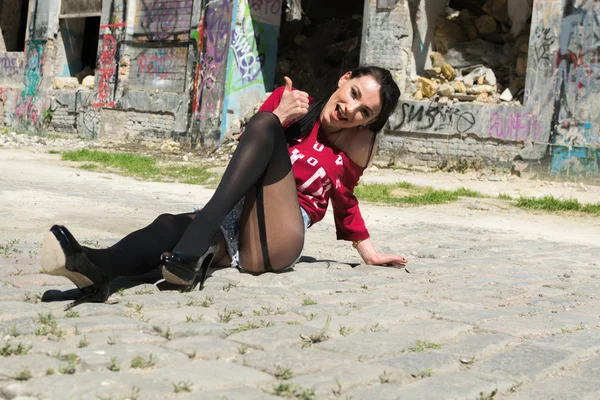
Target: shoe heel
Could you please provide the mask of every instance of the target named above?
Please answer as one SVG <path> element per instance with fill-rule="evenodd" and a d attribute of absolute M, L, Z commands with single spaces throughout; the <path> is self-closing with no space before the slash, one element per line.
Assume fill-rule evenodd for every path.
<path fill-rule="evenodd" d="M 89 278 L 79 273 L 73 271 L 69 271 L 66 267 L 66 257 L 63 249 L 55 234 L 51 231 L 49 231 L 45 234 L 41 254 L 41 266 L 44 273 L 55 276 L 64 276 L 73 282 L 77 287 L 81 288 L 93 285 L 93 282 Z"/>
<path fill-rule="evenodd" d="M 220 247 L 218 237 L 215 236 L 210 246 L 200 258 L 196 259 L 181 253 L 163 253 L 162 275 L 165 280 L 170 283 L 185 286 L 193 286 L 197 280 L 197 275 L 199 271 L 201 275 L 201 281 L 202 287 L 206 277 L 209 267 Z"/>
<path fill-rule="evenodd" d="M 69 304 L 65 308 L 65 312 L 72 308 L 78 305 L 85 303 L 92 302 L 103 303 L 107 300 L 110 295 L 110 283 L 107 283 L 96 285 L 89 287 L 84 288 L 83 292 L 84 292 L 83 296 Z"/>

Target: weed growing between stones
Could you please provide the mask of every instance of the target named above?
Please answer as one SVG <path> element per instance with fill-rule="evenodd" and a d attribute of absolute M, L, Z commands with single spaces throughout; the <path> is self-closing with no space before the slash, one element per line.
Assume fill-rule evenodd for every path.
<path fill-rule="evenodd" d="M 279 380 L 287 380 L 292 379 L 294 375 L 293 374 L 292 370 L 289 368 L 284 368 L 277 364 L 276 369 L 274 376 Z"/>
<path fill-rule="evenodd" d="M 32 378 L 32 375 L 29 369 L 30 368 L 25 368 L 25 369 L 15 376 L 14 379 L 20 381 L 26 381 Z"/>
<path fill-rule="evenodd" d="M 429 349 L 438 349 L 442 348 L 442 345 L 425 341 L 417 340 L 416 345 L 407 349 L 411 352 L 422 352 Z"/>
<path fill-rule="evenodd" d="M 303 306 L 315 305 L 318 303 L 310 298 L 305 298 L 303 301 Z"/>
<path fill-rule="evenodd" d="M 388 372 L 384 370 L 384 371 L 380 376 L 379 374 L 379 379 L 381 384 L 390 383 L 390 378 L 391 378 L 390 374 L 386 373 Z"/>
<path fill-rule="evenodd" d="M 110 358 L 110 363 L 107 369 L 114 372 L 118 372 L 120 371 L 120 367 L 117 363 L 117 358 L 118 357 L 114 356 Z"/>
<path fill-rule="evenodd" d="M 306 317 L 307 321 L 311 321 L 319 315 L 316 313 L 311 313 Z"/>
<path fill-rule="evenodd" d="M 74 310 L 70 309 L 72 310 L 68 310 L 65 315 L 68 318 L 79 318 L 80 316 L 78 312 Z"/>
<path fill-rule="evenodd" d="M 223 310 L 223 313 L 218 313 L 219 322 L 223 323 L 227 323 L 231 321 L 233 319 L 234 315 L 238 315 L 236 316 L 241 317 L 244 315 L 241 311 L 235 309 L 229 310 L 228 310 L 226 306 Z"/>
<path fill-rule="evenodd" d="M 54 317 L 51 313 L 38 313 L 38 322 L 40 325 L 35 331 L 35 336 L 54 336 L 58 341 L 65 335 L 65 331 L 59 328 L 58 324 Z"/>
<path fill-rule="evenodd" d="M 312 400 L 316 398 L 315 389 L 311 387 L 312 388 L 307 388 L 295 387 L 291 384 L 281 383 L 276 386 L 274 386 L 272 392 L 269 393 L 281 397 L 298 399 L 303 400 Z"/>
<path fill-rule="evenodd" d="M 191 316 L 186 316 L 186 323 L 192 323 L 199 322 L 203 321 L 204 317 L 203 314 L 199 314 L 195 317 Z"/>
<path fill-rule="evenodd" d="M 6 241 L 6 244 L 0 244 L 0 255 L 7 257 L 15 253 L 20 253 L 21 251 L 16 248 L 16 245 L 19 244 L 19 239 L 12 239 Z"/>
<path fill-rule="evenodd" d="M 222 290 L 226 292 L 229 292 L 231 288 L 236 288 L 238 283 L 228 283 L 228 284 L 223 286 Z"/>
<path fill-rule="evenodd" d="M 146 286 L 139 289 L 135 290 L 134 294 L 137 295 L 153 294 L 156 291 L 151 288 L 153 287 Z"/>
<path fill-rule="evenodd" d="M 16 324 L 13 324 L 10 334 L 10 336 L 14 338 L 18 336 L 19 336 L 19 334 L 17 330 Z"/>
<path fill-rule="evenodd" d="M 182 382 L 174 383 L 173 384 L 174 391 L 175 393 L 184 392 L 191 392 L 191 383 L 190 383 L 186 381 L 180 381 Z"/>
<path fill-rule="evenodd" d="M 412 377 L 417 378 L 421 378 L 430 377 L 434 375 L 434 374 L 431 368 L 428 368 L 428 369 L 421 371 L 415 374 L 412 374 Z"/>
<path fill-rule="evenodd" d="M 341 336 L 345 336 L 349 335 L 352 331 L 352 327 L 342 326 L 340 324 L 339 333 Z"/>
<path fill-rule="evenodd" d="M 112 336 L 108 336 L 107 340 L 107 344 L 110 345 L 115 345 L 116 343 L 116 337 L 111 335 Z"/>
<path fill-rule="evenodd" d="M 21 269 L 17 268 L 9 273 L 9 276 L 19 276 L 23 274 L 23 269 Z"/>
<path fill-rule="evenodd" d="M 153 358 L 153 356 L 151 352 L 147 361 L 144 357 L 140 356 L 134 358 L 131 362 L 131 368 L 138 368 L 142 369 L 149 368 L 153 367 L 156 363 L 156 362 Z"/>
<path fill-rule="evenodd" d="M 484 394 L 484 392 L 480 392 L 479 395 L 479 397 L 477 397 L 477 400 L 493 400 L 498 391 L 499 390 L 495 389 L 488 395 Z"/>
<path fill-rule="evenodd" d="M 34 346 L 31 345 L 27 346 L 23 346 L 23 344 L 19 342 L 17 346 L 13 348 L 11 344 L 7 342 L 1 349 L 0 347 L 0 356 L 7 357 L 5 356 L 20 355 L 24 355 L 28 353 L 30 349 Z"/>
<path fill-rule="evenodd" d="M 247 354 L 248 352 L 249 347 L 245 345 L 243 345 L 237 348 L 238 352 L 238 354 L 243 355 Z"/>
<path fill-rule="evenodd" d="M 381 331 L 382 328 L 381 327 L 379 323 L 376 323 L 369 328 L 371 332 L 377 332 Z"/>
<path fill-rule="evenodd" d="M 320 332 L 306 335 L 301 333 L 300 337 L 303 341 L 302 348 L 310 347 L 313 344 L 322 342 L 328 339 L 329 337 L 327 333 L 331 320 L 331 316 L 328 316 L 324 327 Z"/>
<path fill-rule="evenodd" d="M 45 373 L 48 376 L 53 375 L 55 374 L 55 370 L 52 368 L 48 368 Z"/>
<path fill-rule="evenodd" d="M 88 346 L 89 344 L 89 340 L 88 342 L 87 338 L 85 334 L 82 339 L 81 339 L 77 345 L 77 348 L 83 348 Z"/>

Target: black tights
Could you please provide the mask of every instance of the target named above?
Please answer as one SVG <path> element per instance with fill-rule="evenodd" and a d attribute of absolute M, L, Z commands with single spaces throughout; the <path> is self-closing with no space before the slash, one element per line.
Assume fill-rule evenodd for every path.
<path fill-rule="evenodd" d="M 256 190 L 257 197 L 260 201 L 263 186 L 275 184 L 291 172 L 291 166 L 283 129 L 277 117 L 269 112 L 260 112 L 251 118 L 215 193 L 203 209 L 196 213 L 175 215 L 163 214 L 148 226 L 128 235 L 114 245 L 106 249 L 85 249 L 91 261 L 104 270 L 109 277 L 143 275 L 159 266 L 161 253 L 175 251 L 199 257 L 208 249 L 225 216 L 241 199 L 251 189 Z M 263 242 L 263 250 L 265 262 L 269 262 L 268 250 Z"/>

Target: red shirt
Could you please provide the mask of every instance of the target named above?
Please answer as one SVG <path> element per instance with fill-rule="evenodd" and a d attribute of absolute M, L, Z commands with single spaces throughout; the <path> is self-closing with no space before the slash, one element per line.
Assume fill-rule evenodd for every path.
<path fill-rule="evenodd" d="M 321 130 L 321 121 L 318 119 L 308 137 L 292 141 L 288 147 L 298 193 L 299 204 L 311 217 L 312 223 L 316 223 L 324 218 L 330 198 L 332 203 L 335 223 L 338 239 L 352 241 L 363 240 L 370 237 L 359 209 L 358 201 L 353 192 L 365 168 L 356 164 L 342 151 L 333 147 L 329 142 L 326 133 Z M 278 106 L 283 95 L 284 87 L 280 87 L 273 92 L 258 111 L 274 111 Z"/>

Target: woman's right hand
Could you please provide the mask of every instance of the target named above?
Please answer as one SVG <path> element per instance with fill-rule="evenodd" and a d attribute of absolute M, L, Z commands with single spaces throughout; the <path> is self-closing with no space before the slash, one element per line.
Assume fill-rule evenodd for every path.
<path fill-rule="evenodd" d="M 309 97 L 307 93 L 302 91 L 296 90 L 292 91 L 292 82 L 289 77 L 285 76 L 286 85 L 279 105 L 272 113 L 278 116 L 282 124 L 293 121 L 299 117 L 307 113 L 309 105 Z"/>

